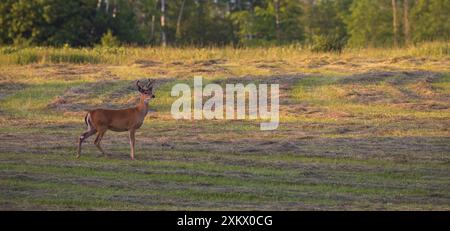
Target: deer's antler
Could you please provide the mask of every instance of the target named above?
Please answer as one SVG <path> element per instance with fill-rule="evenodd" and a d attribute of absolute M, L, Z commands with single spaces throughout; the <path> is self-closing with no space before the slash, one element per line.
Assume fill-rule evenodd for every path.
<path fill-rule="evenodd" d="M 140 84 L 140 80 L 137 80 L 136 83 L 136 85 L 138 89 L 138 91 L 142 91 L 142 88 Z"/>
<path fill-rule="evenodd" d="M 146 87 L 149 88 L 153 86 L 156 81 L 157 80 L 152 79 L 148 79 L 148 82 Z"/>

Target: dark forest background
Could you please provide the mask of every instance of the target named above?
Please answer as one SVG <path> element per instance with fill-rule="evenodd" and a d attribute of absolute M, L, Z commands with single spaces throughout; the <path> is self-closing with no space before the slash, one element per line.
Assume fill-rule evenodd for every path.
<path fill-rule="evenodd" d="M 183 46 L 187 45 L 204 46 L 232 45 L 237 46 L 297 44 L 326 47 L 327 50 L 340 49 L 345 46 L 356 47 L 382 47 L 403 46 L 425 41 L 448 40 L 450 36 L 450 0 L 78 0 L 74 1 L 52 0 L 1 0 L 0 5 L 0 44 L 6 45 L 73 46 L 93 46 L 100 43 L 106 46 L 127 45 L 160 45 Z"/>

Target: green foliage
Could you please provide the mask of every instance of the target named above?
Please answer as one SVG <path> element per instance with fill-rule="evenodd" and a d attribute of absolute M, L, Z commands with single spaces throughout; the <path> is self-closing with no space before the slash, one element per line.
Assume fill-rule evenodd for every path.
<path fill-rule="evenodd" d="M 411 48 L 413 51 L 411 55 L 416 56 L 428 56 L 441 57 L 450 56 L 450 45 L 449 43 L 435 42 L 426 42 L 428 43 L 423 43 L 419 46 L 418 46 Z"/>
<path fill-rule="evenodd" d="M 286 44 L 300 44 L 320 50 L 327 50 L 332 44 L 333 50 L 345 43 L 350 47 L 391 47 L 394 42 L 393 13 L 392 0 L 273 0 L 242 0 L 238 1 L 222 0 L 165 0 L 165 22 L 164 31 L 169 45 L 181 46 L 192 45 L 199 46 L 230 45 L 262 46 Z M 1 0 L 0 5 L 0 45 L 13 45 L 18 47 L 37 46 L 61 46 L 67 44 L 73 47 L 93 46 L 102 43 L 102 37 L 110 29 L 115 38 L 105 46 L 130 45 L 160 45 L 163 29 L 160 23 L 161 13 L 161 1 L 149 0 L 117 0 L 113 1 L 95 0 L 61 1 L 57 0 Z M 398 31 L 397 37 L 400 45 L 409 44 L 409 41 L 422 42 L 439 40 L 447 41 L 450 37 L 450 0 L 396 0 L 397 5 Z M 404 22 L 404 2 L 408 5 L 408 22 Z M 408 39 L 405 31 L 410 31 Z M 411 30 L 405 30 L 408 24 Z"/>
<path fill-rule="evenodd" d="M 120 41 L 113 35 L 111 30 L 108 30 L 107 33 L 104 34 L 101 39 L 101 45 L 104 47 L 118 47 L 120 45 Z"/>
<path fill-rule="evenodd" d="M 14 47 L 11 47 L 7 46 L 9 47 L 4 47 L 0 48 L 0 54 L 4 55 L 8 55 L 14 53 L 18 51 L 18 48 Z"/>
<path fill-rule="evenodd" d="M 41 44 L 60 46 L 67 43 L 73 46 L 84 46 L 94 44 L 97 36 L 101 35 L 103 26 L 105 28 L 105 22 L 99 19 L 104 16 L 101 12 L 97 12 L 95 8 L 96 4 L 95 1 L 89 0 L 73 1 L 69 1 L 62 4 L 58 1 L 52 0 L 45 0 L 45 4 L 43 8 L 45 22 L 40 28 L 46 36 L 41 41 L 36 41 Z"/>
<path fill-rule="evenodd" d="M 392 11 L 390 7 L 390 0 L 384 0 L 377 1 L 367 0 L 359 0 L 352 3 L 351 8 L 351 16 L 347 22 L 350 37 L 349 44 L 355 47 L 363 47 L 370 46 L 374 47 L 379 46 L 385 46 L 391 44 L 393 39 L 392 18 Z"/>
<path fill-rule="evenodd" d="M 248 11 L 239 11 L 232 13 L 231 18 L 235 26 L 239 28 L 237 33 L 240 41 L 243 44 L 264 44 L 264 41 L 268 41 L 270 45 L 276 42 L 280 43 L 287 42 L 299 42 L 303 40 L 304 34 L 301 20 L 302 10 L 301 3 L 294 1 L 280 1 L 279 16 L 280 25 L 279 26 L 279 32 L 277 32 L 276 23 L 276 9 L 273 1 L 266 1 L 266 4 L 262 4 L 259 6 L 255 6 L 254 10 Z"/>
<path fill-rule="evenodd" d="M 415 4 L 412 10 L 412 18 L 414 22 L 412 27 L 413 31 L 413 41 L 418 42 L 429 40 L 448 40 L 450 37 L 450 0 L 418 0 L 416 6 Z"/>
<path fill-rule="evenodd" d="M 39 61 L 39 57 L 36 53 L 32 52 L 20 52 L 22 53 L 18 56 L 17 57 L 17 64 L 21 64 L 22 65 L 26 64 L 35 63 Z"/>
<path fill-rule="evenodd" d="M 50 54 L 48 58 L 53 63 L 73 63 L 80 64 L 89 63 L 96 64 L 94 63 L 99 63 L 99 59 L 96 57 L 86 54 L 75 53 L 69 54 L 61 53 L 58 53 L 54 54 Z"/>
<path fill-rule="evenodd" d="M 4 37 L 0 39 L 6 43 L 12 43 L 16 45 L 28 45 L 39 40 L 42 35 L 42 31 L 39 29 L 39 25 L 43 22 L 41 3 L 37 1 L 17 0 L 5 0 L 0 3 L 0 10 L 1 14 L 0 25 L 1 30 L 0 34 Z"/>
<path fill-rule="evenodd" d="M 219 13 L 216 8 L 221 6 L 220 5 L 216 6 L 212 1 L 198 1 L 198 5 L 193 1 L 186 0 L 185 3 L 183 12 L 180 23 L 179 34 L 176 34 L 177 20 L 173 20 L 169 22 L 167 33 L 169 37 L 169 42 L 176 43 L 180 45 L 197 45 L 201 46 L 220 45 L 225 45 L 235 42 L 234 33 L 231 20 L 225 15 Z M 169 19 L 172 17 L 178 19 L 182 2 L 183 1 L 179 1 L 179 5 L 174 6 L 175 12 L 168 12 L 174 15 L 168 15 Z"/>
<path fill-rule="evenodd" d="M 118 13 L 114 13 L 114 7 L 105 8 L 104 4 L 97 5 L 98 1 L 94 0 L 67 1 L 63 2 L 56 0 L 22 0 L 16 1 L 6 0 L 0 4 L 0 28 L 0 41 L 7 44 L 13 43 L 16 45 L 50 45 L 61 46 L 66 43 L 75 46 L 89 46 L 98 43 L 101 37 L 106 31 L 107 28 L 113 28 L 114 31 L 119 31 L 118 36 L 122 41 L 129 42 L 137 42 L 139 38 L 134 21 L 134 13 L 130 8 L 130 4 L 126 1 L 117 1 L 117 7 L 121 9 Z"/>
<path fill-rule="evenodd" d="M 313 41 L 311 48 L 311 51 L 316 52 L 336 52 L 341 53 L 345 46 L 345 41 L 342 37 L 336 36 L 314 36 Z"/>
<path fill-rule="evenodd" d="M 347 29 L 344 20 L 350 16 L 349 8 L 353 0 L 339 0 L 335 1 L 331 0 L 321 0 L 307 9 L 304 20 L 308 26 L 308 34 L 307 41 L 310 42 L 316 43 L 317 36 L 321 37 L 332 38 L 336 38 L 338 37 L 343 40 L 347 40 Z"/>

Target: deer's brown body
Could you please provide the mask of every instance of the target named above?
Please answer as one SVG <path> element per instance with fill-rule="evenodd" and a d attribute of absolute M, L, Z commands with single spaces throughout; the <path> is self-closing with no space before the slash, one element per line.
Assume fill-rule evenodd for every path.
<path fill-rule="evenodd" d="M 94 142 L 94 143 L 101 152 L 105 155 L 107 155 L 100 145 L 101 140 L 108 129 L 117 132 L 122 132 L 129 131 L 130 149 L 131 149 L 130 154 L 131 159 L 134 159 L 135 131 L 141 127 L 148 111 L 148 104 L 150 99 L 155 97 L 153 93 L 153 81 L 150 80 L 145 87 L 141 87 L 138 80 L 137 85 L 140 95 L 140 101 L 137 107 L 119 110 L 99 109 L 89 111 L 85 117 L 85 122 L 88 128 L 79 138 L 77 157 L 81 156 L 81 146 L 83 141 L 94 134 L 98 134 Z"/>

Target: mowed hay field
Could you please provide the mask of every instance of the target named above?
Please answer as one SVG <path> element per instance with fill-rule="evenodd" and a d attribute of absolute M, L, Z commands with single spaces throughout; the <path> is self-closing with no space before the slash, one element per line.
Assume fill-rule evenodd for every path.
<path fill-rule="evenodd" d="M 391 50 L 373 49 L 345 51 L 341 54 L 313 53 L 293 47 L 235 49 L 231 48 L 119 48 L 115 49 L 33 48 L 26 49 L 2 48 L 0 55 L 0 210 L 450 210 L 450 53 L 448 44 L 430 44 L 422 47 Z M 273 131 L 259 131 L 259 120 L 173 120 L 170 114 L 171 103 L 177 98 L 169 96 L 172 86 L 179 82 L 191 83 L 194 75 L 203 75 L 205 83 L 280 83 L 280 127 Z M 128 134 L 108 131 L 102 141 L 103 147 L 112 156 L 105 159 L 93 144 L 94 137 L 87 139 L 80 159 L 74 158 L 78 136 L 85 130 L 84 110 L 95 107 L 120 108 L 135 104 L 137 93 L 133 84 L 137 78 L 157 78 L 156 98 L 150 104 L 151 111 L 136 136 L 136 161 L 129 160 Z"/>

